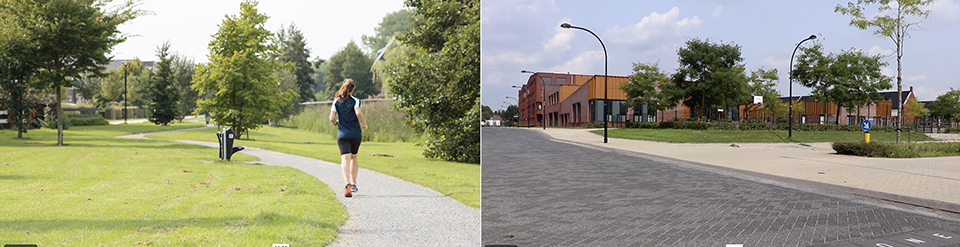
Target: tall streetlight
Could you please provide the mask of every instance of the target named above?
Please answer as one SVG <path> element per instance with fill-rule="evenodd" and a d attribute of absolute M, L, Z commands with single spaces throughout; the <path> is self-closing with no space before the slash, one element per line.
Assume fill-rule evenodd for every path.
<path fill-rule="evenodd" d="M 605 46 L 600 38 L 593 32 L 585 28 L 571 25 L 567 23 L 564 23 L 559 26 L 562 28 L 569 29 L 571 28 L 583 30 L 591 34 L 597 38 L 601 45 L 603 49 L 604 53 L 604 90 L 603 110 L 604 128 L 604 143 L 608 143 L 607 130 L 608 121 L 607 118 L 608 113 L 607 86 L 607 52 Z"/>
<path fill-rule="evenodd" d="M 797 44 L 796 47 L 791 56 L 789 71 L 789 75 L 788 73 L 790 83 L 789 87 L 789 91 L 790 97 L 788 98 L 789 102 L 789 111 L 788 132 L 788 139 L 792 139 L 793 112 L 792 85 L 792 81 L 793 77 L 792 74 L 793 62 L 794 56 L 800 45 L 804 42 L 809 40 L 816 39 L 816 35 L 812 35 Z"/>
<path fill-rule="evenodd" d="M 543 98 L 543 96 L 541 93 L 541 99 L 539 107 L 543 110 L 543 119 L 541 119 L 541 124 L 544 131 L 546 128 L 546 115 L 545 106 Z M 545 88 L 546 84 L 544 82 L 542 77 L 536 72 L 532 71 L 522 70 L 521 73 L 528 73 L 536 75 L 540 81 L 541 87 L 541 91 L 542 89 L 545 95 Z"/>
<path fill-rule="evenodd" d="M 124 63 L 120 64 L 122 65 L 124 72 L 124 90 L 123 92 L 124 104 L 122 113 L 124 118 L 124 124 L 127 124 L 127 65 L 130 63 Z"/>

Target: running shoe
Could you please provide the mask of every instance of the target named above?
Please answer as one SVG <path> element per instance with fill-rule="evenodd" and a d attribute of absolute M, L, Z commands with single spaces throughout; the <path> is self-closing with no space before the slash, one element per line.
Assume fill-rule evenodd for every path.
<path fill-rule="evenodd" d="M 345 187 L 345 192 L 344 196 L 347 198 L 351 198 L 352 197 L 351 188 L 352 187 L 351 184 L 347 183 Z"/>
<path fill-rule="evenodd" d="M 352 184 L 351 187 L 351 191 L 354 193 L 358 192 L 358 188 L 356 184 Z"/>

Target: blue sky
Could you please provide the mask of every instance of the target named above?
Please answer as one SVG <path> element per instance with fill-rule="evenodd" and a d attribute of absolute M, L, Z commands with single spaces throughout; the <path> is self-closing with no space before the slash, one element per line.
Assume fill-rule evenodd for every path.
<path fill-rule="evenodd" d="M 157 61 L 155 48 L 168 40 L 171 44 L 171 52 L 183 54 L 199 63 L 207 62 L 207 45 L 227 15 L 239 15 L 241 0 L 145 0 L 139 9 L 153 11 L 155 15 L 143 16 L 123 24 L 119 28 L 122 33 L 132 36 L 125 42 L 117 45 L 111 54 L 117 59 L 130 59 L 137 57 L 145 61 Z M 362 47 L 361 35 L 374 35 L 377 26 L 386 14 L 404 9 L 403 0 L 328 1 L 280 0 L 260 0 L 258 6 L 258 11 L 269 16 L 264 28 L 276 33 L 280 27 L 295 23 L 305 37 L 311 56 L 326 59 L 343 48 L 352 40 Z"/>
<path fill-rule="evenodd" d="M 797 43 L 814 33 L 827 51 L 837 53 L 845 49 L 856 48 L 875 54 L 893 54 L 895 47 L 891 39 L 875 36 L 870 32 L 848 26 L 850 18 L 834 12 L 834 7 L 847 1 L 700 0 L 638 1 L 510 0 L 483 0 L 481 8 L 481 66 L 482 104 L 497 110 L 506 107 L 506 96 L 517 97 L 517 89 L 510 86 L 524 84 L 531 74 L 520 74 L 521 70 L 545 71 L 581 74 L 603 74 L 603 53 L 599 42 L 589 33 L 579 30 L 558 28 L 564 22 L 592 30 L 602 39 L 608 51 L 610 75 L 630 75 L 632 62 L 658 62 L 662 70 L 673 73 L 677 66 L 676 50 L 691 38 L 709 39 L 714 42 L 732 42 L 740 46 L 746 69 L 779 69 L 781 79 L 776 88 L 785 96 L 788 92 L 787 72 L 791 54 Z M 903 65 L 904 91 L 912 85 L 919 100 L 932 100 L 952 88 L 960 90 L 960 0 L 937 0 L 928 19 L 924 20 L 905 42 Z M 890 76 L 896 76 L 896 58 L 889 55 L 884 73 Z M 794 95 L 808 95 L 809 89 L 794 84 Z M 890 91 L 897 90 L 895 81 Z M 867 14 L 876 14 L 873 7 Z"/>

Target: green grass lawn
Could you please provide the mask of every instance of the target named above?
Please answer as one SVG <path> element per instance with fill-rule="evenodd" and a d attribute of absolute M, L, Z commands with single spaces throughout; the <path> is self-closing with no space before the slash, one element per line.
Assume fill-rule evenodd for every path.
<path fill-rule="evenodd" d="M 806 132 L 794 131 L 792 141 L 788 140 L 788 131 L 772 131 L 768 130 L 760 131 L 722 130 L 700 130 L 678 129 L 645 129 L 626 128 L 622 129 L 608 129 L 608 137 L 630 139 L 682 143 L 712 143 L 753 142 L 839 142 L 860 141 L 864 140 L 864 133 L 860 132 L 826 131 L 818 131 Z M 871 136 L 871 142 L 891 142 L 896 140 L 896 132 L 873 132 Z M 934 139 L 918 133 L 912 133 L 911 141 L 930 141 Z M 901 132 L 902 141 L 907 141 L 907 132 Z M 604 134 L 602 130 L 592 132 L 600 135 Z"/>
<path fill-rule="evenodd" d="M 454 199 L 468 206 L 476 208 L 480 208 L 480 166 L 475 164 L 466 164 L 422 157 L 423 148 L 408 142 L 364 142 L 361 146 L 359 156 L 360 167 L 385 174 L 430 188 Z M 249 134 L 251 140 L 241 139 L 235 141 L 236 145 L 254 147 L 290 154 L 320 159 L 331 163 L 340 164 L 340 157 L 335 138 L 327 134 L 322 134 L 290 128 L 264 127 Z M 214 129 L 199 130 L 149 135 L 148 138 L 175 140 L 194 140 L 217 143 Z M 370 156 L 373 154 L 386 154 L 394 157 Z M 359 177 L 358 183 L 363 184 L 363 177 Z"/>
<path fill-rule="evenodd" d="M 346 220 L 347 212 L 329 188 L 316 178 L 293 168 L 246 164 L 241 161 L 255 161 L 259 158 L 240 153 L 234 156 L 234 162 L 217 162 L 216 149 L 194 145 L 155 140 L 119 139 L 114 136 L 127 134 L 200 127 L 199 123 L 180 123 L 169 126 L 156 126 L 151 123 L 101 126 L 75 126 L 63 132 L 66 146 L 56 147 L 56 130 L 31 130 L 24 135 L 25 139 L 14 139 L 16 131 L 0 130 L 0 244 L 25 243 L 47 246 L 120 246 L 143 245 L 166 246 L 268 246 L 277 243 L 289 243 L 295 246 L 323 246 L 335 239 L 338 227 Z"/>

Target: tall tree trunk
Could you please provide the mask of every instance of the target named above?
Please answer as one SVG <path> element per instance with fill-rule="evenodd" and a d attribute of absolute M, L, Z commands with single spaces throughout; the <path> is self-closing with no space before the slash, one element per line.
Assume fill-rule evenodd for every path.
<path fill-rule="evenodd" d="M 61 99 L 61 94 L 62 86 L 57 86 L 56 95 L 57 114 L 58 136 L 58 146 L 63 146 L 63 115 Z"/>

